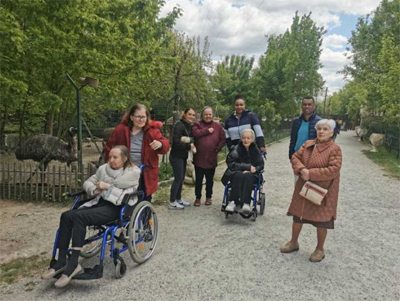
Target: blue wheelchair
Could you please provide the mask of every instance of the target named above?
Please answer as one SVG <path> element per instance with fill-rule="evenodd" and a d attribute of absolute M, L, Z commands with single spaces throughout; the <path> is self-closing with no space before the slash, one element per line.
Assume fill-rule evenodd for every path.
<path fill-rule="evenodd" d="M 148 201 L 144 199 L 144 193 L 138 190 L 137 192 L 125 195 L 119 215 L 119 219 L 101 226 L 88 226 L 86 232 L 85 243 L 81 251 L 80 256 L 86 258 L 92 257 L 100 253 L 99 259 L 100 263 L 92 268 L 85 268 L 84 272 L 73 277 L 73 279 L 87 280 L 94 279 L 100 279 L 103 275 L 103 267 L 107 246 L 109 246 L 109 254 L 115 266 L 115 274 L 116 278 L 122 278 L 126 272 L 127 268 L 126 264 L 121 255 L 123 252 L 128 251 L 133 261 L 139 264 L 143 263 L 149 259 L 153 254 L 157 244 L 158 234 L 158 221 L 156 213 L 152 204 Z M 70 210 L 80 210 L 76 209 L 88 200 L 83 200 L 84 192 L 67 195 L 73 199 L 73 204 Z M 59 230 L 57 230 L 54 243 L 50 267 L 53 267 L 56 262 L 57 252 L 57 248 L 59 237 Z M 128 205 L 129 201 L 135 196 L 139 197 L 137 203 L 132 206 Z"/>
<path fill-rule="evenodd" d="M 224 194 L 221 209 L 221 211 L 225 213 L 225 218 L 228 218 L 230 214 L 235 214 L 239 213 L 243 218 L 247 219 L 251 218 L 252 222 L 256 220 L 258 215 L 263 215 L 265 210 L 266 201 L 266 197 L 263 189 L 264 182 L 265 182 L 261 171 L 258 175 L 251 194 L 251 204 L 252 210 L 247 214 L 240 211 L 235 208 L 234 212 L 230 212 L 225 210 L 225 209 L 228 204 L 230 199 L 231 189 L 232 189 L 230 181 L 226 184 L 224 190 Z"/>

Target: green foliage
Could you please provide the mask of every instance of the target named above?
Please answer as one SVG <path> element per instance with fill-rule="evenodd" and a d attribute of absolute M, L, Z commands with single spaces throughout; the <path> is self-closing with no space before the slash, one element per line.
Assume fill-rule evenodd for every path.
<path fill-rule="evenodd" d="M 389 176 L 392 176 L 398 179 L 400 179 L 400 161 L 396 156 L 396 155 L 390 152 L 383 147 L 379 147 L 378 152 L 374 152 L 364 151 L 365 155 L 376 163 L 383 167 L 386 172 L 388 172 Z"/>
<path fill-rule="evenodd" d="M 241 94 L 247 97 L 250 95 L 251 88 L 250 77 L 254 62 L 254 57 L 248 58 L 244 56 L 230 55 L 232 56 L 226 56 L 224 60 L 217 64 L 215 73 L 212 77 L 212 84 L 217 94 L 216 98 L 219 103 L 232 106 L 235 95 Z"/>
<path fill-rule="evenodd" d="M 364 87 L 365 91 L 365 96 L 364 101 L 359 105 L 363 105 L 365 111 L 372 115 L 379 116 L 384 116 L 383 121 L 387 126 L 394 122 L 398 123 L 400 119 L 400 101 L 399 97 L 400 89 L 399 85 L 400 75 L 400 1 L 396 0 L 395 1 L 383 0 L 374 13 L 363 18 L 359 19 L 356 29 L 352 34 L 350 41 L 352 48 L 352 65 L 346 68 L 346 73 L 352 76 L 355 83 Z M 342 99 L 342 102 L 346 103 L 346 99 Z"/>
<path fill-rule="evenodd" d="M 273 35 L 268 38 L 268 46 L 264 55 L 260 58 L 259 67 L 255 70 L 253 80 L 254 89 L 253 94 L 256 99 L 267 99 L 275 103 L 274 108 L 284 116 L 292 116 L 297 113 L 298 104 L 302 97 L 306 95 L 316 95 L 321 89 L 323 82 L 318 70 L 321 66 L 319 59 L 321 51 L 322 37 L 325 31 L 322 27 L 317 27 L 310 14 L 299 17 L 296 12 L 291 28 L 281 35 Z"/>

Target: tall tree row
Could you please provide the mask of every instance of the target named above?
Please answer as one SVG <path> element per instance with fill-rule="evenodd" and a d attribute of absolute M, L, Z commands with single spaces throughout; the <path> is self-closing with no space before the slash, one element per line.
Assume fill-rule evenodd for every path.
<path fill-rule="evenodd" d="M 265 54 L 260 57 L 257 68 L 253 68 L 254 58 L 247 58 L 243 56 L 228 56 L 216 66 L 216 70 L 212 80 L 220 103 L 232 106 L 233 96 L 237 93 L 243 94 L 248 101 L 250 107 L 256 108 L 257 112 L 264 121 L 264 125 L 267 131 L 276 127 L 284 117 L 293 117 L 298 111 L 298 105 L 302 96 L 309 95 L 316 96 L 324 83 L 318 71 L 321 67 L 320 59 L 322 38 L 325 31 L 322 27 L 318 27 L 312 19 L 310 14 L 299 16 L 296 12 L 291 26 L 285 33 L 278 35 L 272 35 L 268 37 Z"/>
<path fill-rule="evenodd" d="M 330 99 L 332 113 L 347 113 L 354 122 L 360 122 L 360 109 L 363 109 L 364 113 L 383 120 L 383 127 L 392 126 L 400 127 L 400 29 L 400 0 L 383 0 L 373 13 L 364 17 L 360 18 L 349 42 L 351 46 L 350 64 L 345 71 L 350 79 L 347 85 Z"/>
<path fill-rule="evenodd" d="M 81 76 L 90 76 L 100 80 L 100 88 L 96 90 L 85 88 L 82 92 L 82 105 L 84 118 L 89 121 L 97 121 L 101 126 L 102 112 L 108 110 L 123 110 L 135 102 L 139 101 L 148 104 L 167 102 L 174 94 L 176 71 L 181 62 L 185 61 L 184 71 L 178 85 L 180 91 L 185 91 L 187 99 L 194 98 L 203 102 L 209 95 L 210 88 L 203 68 L 209 57 L 208 44 L 199 52 L 198 39 L 184 38 L 173 32 L 173 26 L 181 11 L 175 8 L 163 18 L 158 17 L 165 1 L 157 0 L 63 0 L 57 1 L 47 0 L 41 1 L 5 0 L 0 3 L 0 27 L 1 31 L 0 58 L 0 89 L 1 93 L 0 112 L 0 146 L 4 144 L 4 134 L 6 130 L 13 131 L 19 130 L 21 136 L 36 132 L 45 132 L 59 136 L 67 127 L 74 123 L 76 110 L 74 89 L 65 78 L 68 72 L 76 82 Z"/>

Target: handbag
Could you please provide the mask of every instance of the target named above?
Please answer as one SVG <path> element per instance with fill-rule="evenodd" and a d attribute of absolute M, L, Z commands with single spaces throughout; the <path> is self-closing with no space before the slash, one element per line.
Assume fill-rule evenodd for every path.
<path fill-rule="evenodd" d="M 306 181 L 303 186 L 300 192 L 299 191 L 300 196 L 304 197 L 305 198 L 314 204 L 320 206 L 322 202 L 328 191 L 327 189 L 323 188 L 316 184 L 310 181 Z"/>

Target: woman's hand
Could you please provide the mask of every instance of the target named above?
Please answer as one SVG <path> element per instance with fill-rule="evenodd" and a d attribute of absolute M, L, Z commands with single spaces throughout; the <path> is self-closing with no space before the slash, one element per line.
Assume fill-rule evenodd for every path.
<path fill-rule="evenodd" d="M 150 147 L 154 150 L 156 150 L 162 147 L 162 143 L 161 142 L 157 140 L 153 140 L 150 144 Z"/>
<path fill-rule="evenodd" d="M 300 174 L 303 180 L 304 179 L 306 181 L 308 181 L 310 179 L 309 170 L 307 168 L 303 168 L 300 173 Z"/>
<path fill-rule="evenodd" d="M 190 143 L 191 140 L 189 136 L 182 136 L 180 140 L 182 143 Z"/>
<path fill-rule="evenodd" d="M 97 181 L 96 188 L 101 191 L 106 190 L 110 187 L 111 187 L 111 184 L 101 181 L 99 181 L 98 183 Z"/>

